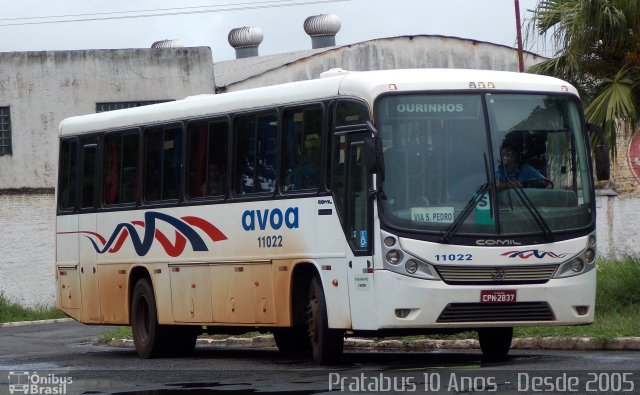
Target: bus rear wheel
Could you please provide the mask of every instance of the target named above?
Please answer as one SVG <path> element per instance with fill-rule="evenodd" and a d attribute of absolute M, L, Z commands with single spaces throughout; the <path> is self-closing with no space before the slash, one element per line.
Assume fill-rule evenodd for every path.
<path fill-rule="evenodd" d="M 328 328 L 328 321 L 326 303 L 323 288 L 317 275 L 311 282 L 307 307 L 307 330 L 309 338 L 312 355 L 315 362 L 322 365 L 331 363 L 337 361 L 342 354 L 344 343 L 344 331 Z"/>
<path fill-rule="evenodd" d="M 156 303 L 152 286 L 148 279 L 144 278 L 138 281 L 134 287 L 131 302 L 131 324 L 134 343 L 136 351 L 139 357 L 147 359 L 156 357 L 165 353 L 169 335 L 166 327 L 158 324 Z"/>
<path fill-rule="evenodd" d="M 493 361 L 498 361 L 505 360 L 510 350 L 513 334 L 513 327 L 500 327 L 498 328 L 482 328 L 478 329 L 478 337 L 483 356 L 486 360 Z"/>

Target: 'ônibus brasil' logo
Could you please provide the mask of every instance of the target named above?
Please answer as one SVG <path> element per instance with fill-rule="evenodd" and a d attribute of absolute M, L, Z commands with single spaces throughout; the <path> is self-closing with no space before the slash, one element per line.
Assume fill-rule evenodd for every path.
<path fill-rule="evenodd" d="M 566 257 L 568 254 L 565 253 L 557 254 L 553 252 L 544 251 L 540 251 L 536 249 L 530 250 L 516 251 L 509 251 L 501 254 L 502 256 L 506 256 L 510 258 L 514 258 L 527 259 L 533 256 L 538 259 L 541 259 L 545 257 L 560 259 Z"/>
<path fill-rule="evenodd" d="M 90 240 L 97 253 L 101 254 L 118 252 L 129 238 L 138 256 L 145 256 L 152 247 L 154 240 L 158 241 L 169 256 L 174 257 L 181 255 L 185 248 L 188 239 L 194 251 L 208 251 L 206 243 L 194 227 L 200 229 L 214 242 L 228 239 L 218 228 L 202 218 L 191 216 L 177 218 L 158 212 L 145 212 L 144 221 L 132 221 L 128 223 L 121 223 L 116 226 L 108 241 L 99 233 L 87 231 L 69 232 L 58 232 L 58 234 L 82 234 Z M 157 221 L 164 221 L 175 228 L 175 243 L 171 242 L 166 235 L 156 228 Z M 138 233 L 136 226 L 143 228 L 144 232 L 142 239 Z"/>

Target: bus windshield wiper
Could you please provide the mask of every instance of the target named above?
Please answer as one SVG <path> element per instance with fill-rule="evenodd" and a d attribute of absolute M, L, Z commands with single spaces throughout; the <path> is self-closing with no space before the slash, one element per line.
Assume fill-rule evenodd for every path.
<path fill-rule="evenodd" d="M 448 243 L 450 239 L 458 230 L 463 223 L 475 208 L 482 199 L 485 194 L 492 188 L 493 184 L 488 182 L 481 185 L 477 188 L 476 193 L 469 201 L 463 209 L 461 213 L 451 225 L 445 231 L 440 238 L 440 242 L 444 243 Z"/>
<path fill-rule="evenodd" d="M 524 189 L 518 181 L 514 179 L 508 179 L 507 182 L 509 187 L 513 188 L 516 194 L 523 204 L 532 215 L 536 223 L 540 228 L 542 230 L 546 240 L 550 242 L 554 241 L 554 237 L 553 232 L 544 218 L 525 192 Z"/>

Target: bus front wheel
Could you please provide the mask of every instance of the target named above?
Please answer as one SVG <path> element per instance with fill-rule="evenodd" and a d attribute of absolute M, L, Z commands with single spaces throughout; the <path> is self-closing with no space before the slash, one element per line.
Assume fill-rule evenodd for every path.
<path fill-rule="evenodd" d="M 307 330 L 310 342 L 312 355 L 315 362 L 322 365 L 334 362 L 339 359 L 343 351 L 344 339 L 344 331 L 328 328 L 328 321 L 326 303 L 323 289 L 319 279 L 316 275 L 311 282 L 307 307 Z"/>
<path fill-rule="evenodd" d="M 134 343 L 137 354 L 142 358 L 154 358 L 164 353 L 168 335 L 166 328 L 158 324 L 156 304 L 153 289 L 149 280 L 143 278 L 138 281 L 134 287 L 131 302 L 131 324 Z"/>
<path fill-rule="evenodd" d="M 506 359 L 511 347 L 512 338 L 513 336 L 513 327 L 501 327 L 499 328 L 482 328 L 478 329 L 478 337 L 480 345 L 484 358 L 490 361 L 498 361 Z"/>

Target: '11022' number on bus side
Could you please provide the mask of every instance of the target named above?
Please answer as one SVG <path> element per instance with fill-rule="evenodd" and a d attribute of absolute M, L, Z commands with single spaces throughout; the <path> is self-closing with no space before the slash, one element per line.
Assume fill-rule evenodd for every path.
<path fill-rule="evenodd" d="M 283 245 L 283 239 L 282 235 L 275 235 L 271 236 L 266 236 L 258 237 L 257 239 L 259 248 L 275 248 L 282 247 Z"/>

